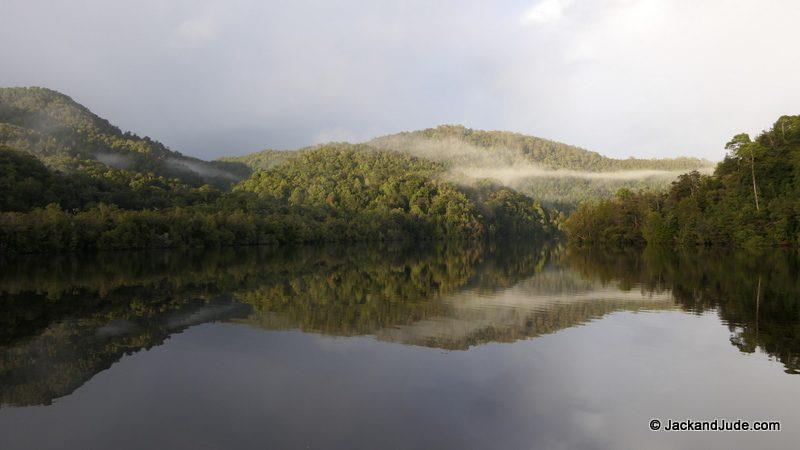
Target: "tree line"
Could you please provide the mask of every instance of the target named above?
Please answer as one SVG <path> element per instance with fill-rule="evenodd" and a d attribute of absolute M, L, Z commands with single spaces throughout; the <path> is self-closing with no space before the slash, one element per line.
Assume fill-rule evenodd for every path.
<path fill-rule="evenodd" d="M 506 236 L 545 238 L 556 232 L 556 227 L 548 212 L 536 201 L 513 190 L 486 182 L 468 189 L 438 179 L 443 167 L 435 163 L 405 155 L 346 144 L 332 144 L 299 154 L 276 168 L 259 172 L 226 192 L 208 185 L 194 187 L 174 179 L 100 166 L 74 173 L 57 172 L 46 167 L 33 156 L 7 148 L 0 148 L 0 187 L 3 193 L 0 206 L 0 253 L 18 253 L 110 249 L 250 245 L 301 242 L 425 240 L 472 240 Z"/>

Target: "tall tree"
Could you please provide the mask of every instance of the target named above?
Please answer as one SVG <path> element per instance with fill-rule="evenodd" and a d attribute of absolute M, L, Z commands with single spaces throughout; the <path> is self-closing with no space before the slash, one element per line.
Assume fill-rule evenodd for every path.
<path fill-rule="evenodd" d="M 750 162 L 752 185 L 756 209 L 758 211 L 760 211 L 757 185 L 755 175 L 755 148 L 757 144 L 751 141 L 750 136 L 744 132 L 735 136 L 731 141 L 727 143 L 725 148 L 733 153 L 733 155 L 740 159 L 745 160 L 749 158 Z"/>

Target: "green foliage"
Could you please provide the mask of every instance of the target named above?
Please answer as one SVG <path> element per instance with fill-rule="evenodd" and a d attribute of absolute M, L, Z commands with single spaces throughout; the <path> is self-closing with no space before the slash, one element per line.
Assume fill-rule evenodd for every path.
<path fill-rule="evenodd" d="M 14 151 L 7 147 L 0 145 L 0 211 L 23 211 L 35 206 L 41 206 L 48 203 L 54 196 L 52 190 L 56 184 L 55 177 L 39 160 L 25 153 Z"/>
<path fill-rule="evenodd" d="M 172 206 L 186 206 L 215 200 L 221 194 L 217 189 L 207 185 L 195 188 L 182 183 L 175 179 L 168 179 L 151 174 L 146 174 L 111 168 L 98 163 L 87 163 L 80 172 L 64 173 L 50 170 L 32 155 L 0 145 L 0 211 L 10 211 L 25 212 L 54 203 L 68 210 L 83 210 L 103 203 L 116 205 L 125 209 L 145 209 L 166 208 Z"/>
<path fill-rule="evenodd" d="M 267 149 L 262 151 L 256 152 L 241 156 L 227 157 L 218 158 L 217 162 L 225 162 L 235 164 L 243 164 L 254 170 L 267 170 L 284 163 L 296 155 L 298 151 L 274 150 Z"/>
<path fill-rule="evenodd" d="M 511 190 L 490 184 L 471 189 L 463 189 L 439 179 L 444 169 L 442 165 L 403 154 L 375 150 L 364 145 L 330 144 L 318 148 L 306 150 L 275 168 L 257 173 L 236 187 L 236 191 L 251 192 L 272 203 L 310 209 L 330 218 L 343 218 L 354 224 L 374 222 L 383 224 L 382 229 L 393 230 L 390 236 L 410 236 L 415 239 L 474 239 L 493 236 L 526 234 L 542 237 L 553 233 L 553 227 L 546 212 L 530 198 Z"/>
<path fill-rule="evenodd" d="M 571 240 L 581 243 L 605 242 L 609 243 L 636 244 L 650 243 L 692 245 L 731 245 L 743 247 L 778 246 L 800 246 L 800 116 L 782 116 L 772 127 L 753 140 L 745 134 L 736 135 L 726 146 L 730 153 L 717 167 L 712 177 L 693 172 L 680 176 L 666 193 L 655 195 L 651 193 L 638 193 L 608 202 L 586 203 L 565 224 Z M 635 221 L 618 221 L 618 217 L 622 211 L 637 211 Z M 621 228 L 612 228 L 611 222 L 622 224 Z"/>

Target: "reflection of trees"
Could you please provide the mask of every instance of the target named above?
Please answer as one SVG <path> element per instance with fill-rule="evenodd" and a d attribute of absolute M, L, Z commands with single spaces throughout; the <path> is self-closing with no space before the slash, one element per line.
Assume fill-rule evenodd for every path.
<path fill-rule="evenodd" d="M 684 309 L 699 312 L 715 307 L 734 333 L 731 341 L 745 352 L 760 348 L 781 360 L 791 372 L 798 368 L 797 266 L 794 260 L 777 255 L 761 258 L 757 265 L 749 255 L 679 254 L 649 251 L 644 254 L 597 254 L 530 245 L 489 243 L 478 245 L 432 244 L 415 249 L 398 246 L 339 246 L 268 249 L 229 249 L 212 252 L 164 252 L 104 254 L 82 259 L 73 255 L 46 261 L 39 259 L 18 260 L 0 270 L 0 404 L 45 404 L 70 392 L 127 354 L 162 344 L 169 336 L 192 325 L 217 320 L 229 320 L 269 329 L 296 329 L 334 335 L 375 335 L 379 340 L 449 349 L 463 349 L 489 342 L 507 342 L 534 337 L 581 324 L 615 311 L 670 308 L 673 294 Z"/>
<path fill-rule="evenodd" d="M 649 248 L 643 251 L 613 253 L 571 249 L 565 255 L 566 262 L 586 276 L 605 281 L 615 280 L 622 286 L 637 286 L 646 291 L 671 290 L 677 302 L 686 310 L 699 313 L 715 309 L 732 332 L 731 342 L 743 352 L 754 352 L 757 348 L 781 361 L 789 373 L 800 373 L 800 261 L 797 254 L 773 250 L 762 255 L 749 252 L 697 249 L 678 252 Z"/>
<path fill-rule="evenodd" d="M 171 335 L 195 324 L 246 315 L 249 310 L 243 305 L 198 301 L 160 303 L 160 314 L 153 316 L 137 316 L 134 307 L 126 313 L 119 311 L 107 310 L 50 324 L 35 337 L 22 340 L 0 348 L 0 405 L 25 405 L 48 404 L 55 398 L 67 395 L 100 372 L 108 368 L 123 356 L 159 345 Z"/>
<path fill-rule="evenodd" d="M 619 295 L 619 290 L 583 280 L 572 272 L 545 266 L 553 249 L 494 244 L 484 251 L 482 256 L 474 257 L 460 249 L 453 254 L 442 253 L 419 269 L 404 263 L 387 278 L 382 255 L 368 265 L 342 265 L 330 276 L 322 277 L 302 264 L 256 290 L 238 293 L 236 297 L 252 306 L 255 313 L 241 322 L 268 329 L 293 329 L 337 335 L 375 335 L 378 339 L 407 344 L 452 349 L 463 349 L 489 342 L 509 342 L 541 335 L 578 325 L 617 310 L 661 309 L 672 304 L 666 296 Z M 468 265 L 470 276 L 452 278 L 452 274 L 461 274 Z M 466 265 L 465 256 L 471 263 Z"/>
<path fill-rule="evenodd" d="M 49 260 L 26 258 L 4 265 L 0 273 L 0 404 L 30 405 L 47 403 L 70 392 L 126 354 L 161 344 L 168 336 L 196 323 L 247 316 L 254 308 L 258 317 L 264 310 L 297 327 L 341 334 L 363 333 L 384 326 L 417 320 L 440 309 L 435 299 L 475 282 L 487 255 L 483 246 L 439 245 L 419 249 L 396 247 L 369 248 L 356 246 L 323 248 L 227 250 L 216 252 L 166 252 L 105 254 L 84 258 L 69 256 Z M 496 277 L 512 284 L 531 263 L 532 258 L 521 257 L 519 265 L 508 261 L 501 266 L 510 273 Z"/>
<path fill-rule="evenodd" d="M 391 255 L 378 251 L 355 251 L 347 258 L 334 258 L 315 252 L 307 254 L 308 260 L 300 258 L 274 272 L 269 281 L 254 289 L 238 292 L 235 298 L 252 306 L 255 314 L 247 319 L 248 323 L 268 329 L 295 329 L 337 335 L 352 335 L 375 334 L 383 329 L 407 325 L 429 318 L 448 314 L 452 308 L 441 300 L 465 289 L 486 293 L 514 285 L 520 280 L 541 269 L 548 253 L 547 249 L 535 246 L 487 244 L 480 247 L 445 247 L 422 253 L 403 253 Z"/>

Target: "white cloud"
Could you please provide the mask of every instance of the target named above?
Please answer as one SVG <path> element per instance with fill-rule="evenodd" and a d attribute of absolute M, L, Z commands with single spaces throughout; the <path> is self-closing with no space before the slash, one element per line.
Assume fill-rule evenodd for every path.
<path fill-rule="evenodd" d="M 214 39 L 217 35 L 218 29 L 217 23 L 210 17 L 197 17 L 182 21 L 175 29 L 174 34 L 179 44 L 193 45 Z"/>
<path fill-rule="evenodd" d="M 723 145 L 735 132 L 755 132 L 769 126 L 781 114 L 800 114 L 796 74 L 800 71 L 800 53 L 794 47 L 800 18 L 800 0 L 520 0 L 514 3 L 477 0 L 378 0 L 284 1 L 270 0 L 145 0 L 115 3 L 111 9 L 101 0 L 83 0 L 87 6 L 77 15 L 71 3 L 42 0 L 4 0 L 0 18 L 0 85 L 41 85 L 61 90 L 123 128 L 150 135 L 179 150 L 205 157 L 269 147 L 290 148 L 333 139 L 359 140 L 380 134 L 456 122 L 479 129 L 506 129 L 563 141 L 617 157 L 692 154 L 716 160 L 724 155 Z"/>
<path fill-rule="evenodd" d="M 520 20 L 523 25 L 543 24 L 557 21 L 563 17 L 565 11 L 572 1 L 573 0 L 541 0 L 540 2 L 526 11 L 522 16 Z"/>

